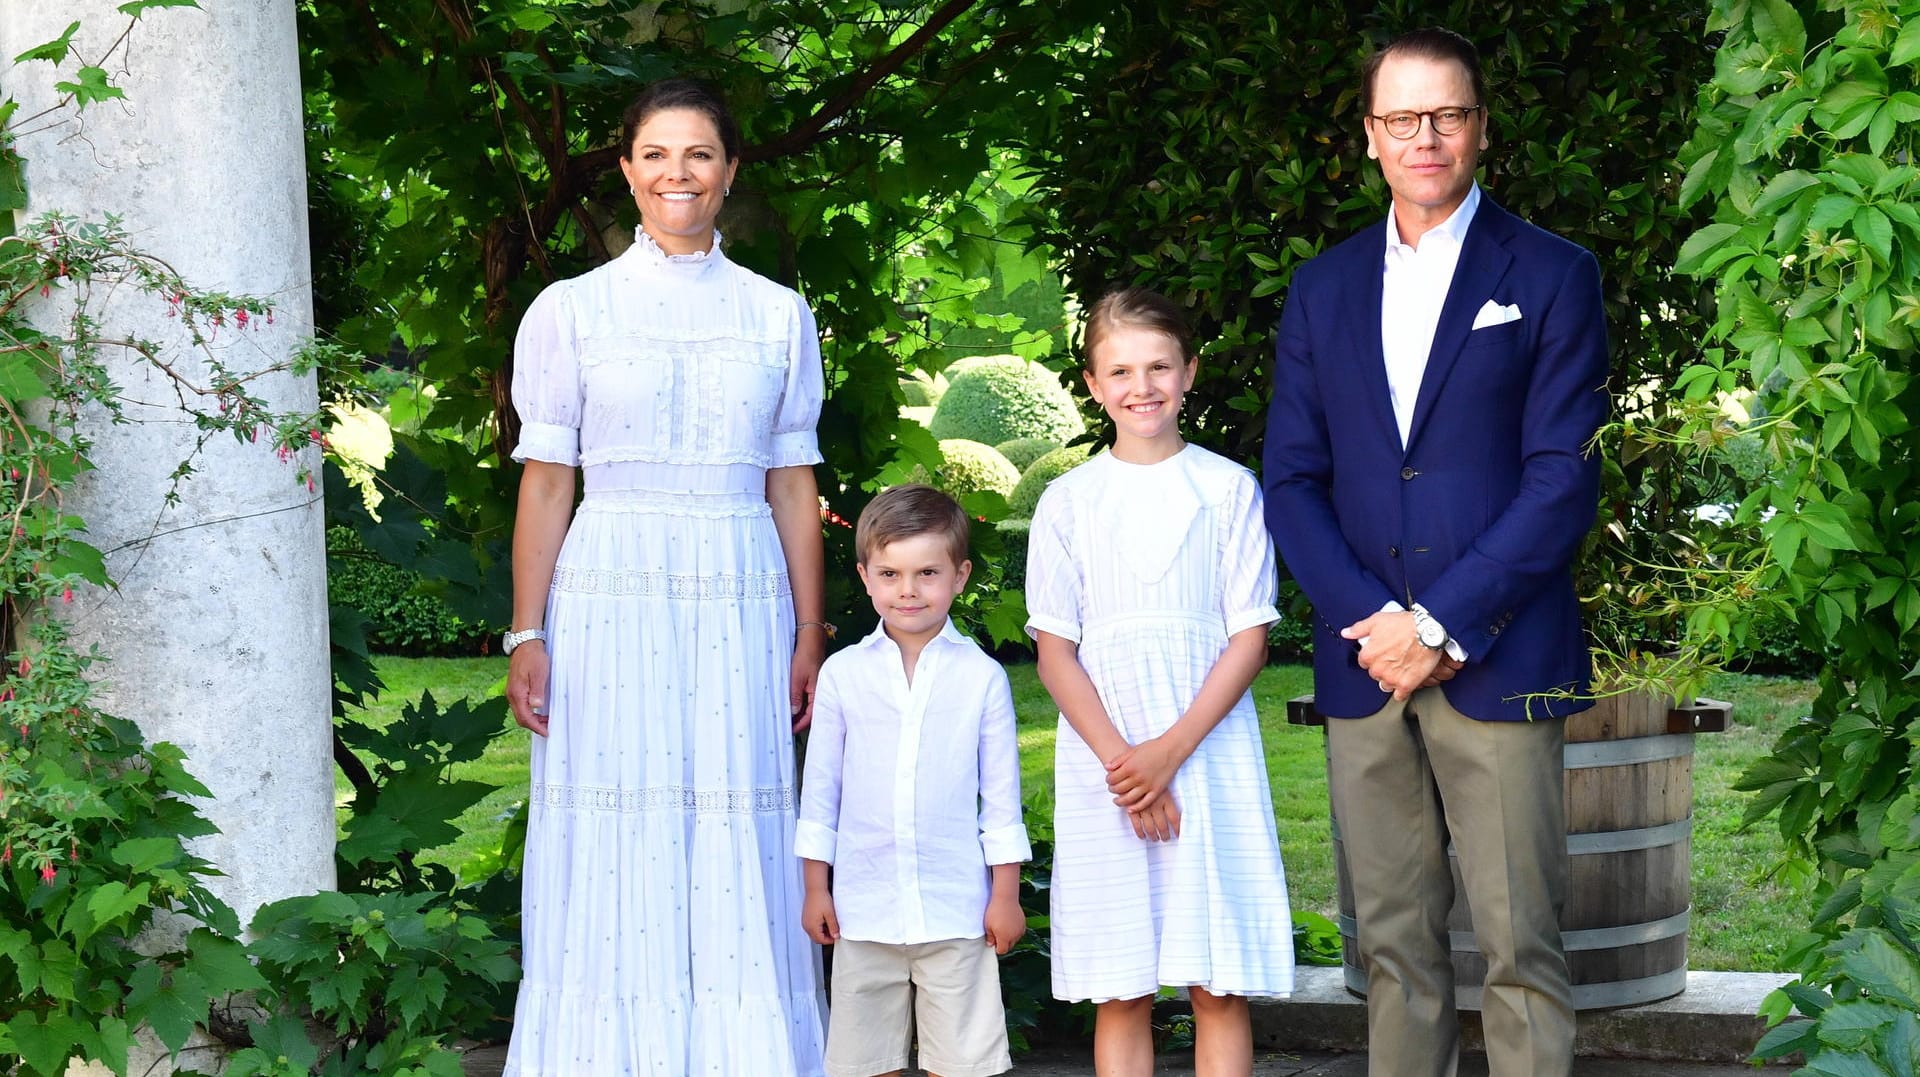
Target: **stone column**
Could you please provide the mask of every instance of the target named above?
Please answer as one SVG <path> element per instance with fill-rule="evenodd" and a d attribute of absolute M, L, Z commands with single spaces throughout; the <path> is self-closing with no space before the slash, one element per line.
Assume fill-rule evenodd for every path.
<path fill-rule="evenodd" d="M 93 424 L 95 470 L 67 503 L 85 520 L 119 591 L 86 588 L 65 611 L 81 647 L 96 643 L 108 661 L 96 668 L 104 709 L 137 722 L 149 740 L 175 742 L 213 797 L 203 808 L 221 831 L 195 847 L 226 875 L 210 885 L 247 923 L 261 904 L 334 886 L 334 800 L 330 746 L 330 669 L 322 505 L 298 474 L 321 463 L 313 447 L 284 462 L 268 446 L 217 435 L 200 452 L 174 506 L 164 503 L 171 471 L 194 452 L 196 433 L 168 380 L 129 355 L 108 355 L 131 425 Z M 293 0 L 220 0 L 194 8 L 150 10 L 104 64 L 127 96 L 77 109 L 71 103 L 30 124 L 18 147 L 27 161 L 28 218 L 53 209 L 93 220 L 110 213 L 123 218 L 141 249 L 170 263 L 193 287 L 263 297 L 275 306 L 274 318 L 219 329 L 211 346 L 226 364 L 242 372 L 274 368 L 311 334 L 312 319 L 301 96 Z M 10 0 L 0 5 L 0 80 L 27 117 L 59 102 L 52 85 L 105 55 L 130 24 L 115 0 Z M 188 345 L 164 302 L 123 287 L 101 307 L 109 328 L 165 344 L 168 359 L 192 379 L 205 372 L 204 354 Z M 274 410 L 312 409 L 316 380 L 281 373 L 255 383 Z M 76 56 L 57 65 L 3 61 L 60 34 L 77 19 Z"/>

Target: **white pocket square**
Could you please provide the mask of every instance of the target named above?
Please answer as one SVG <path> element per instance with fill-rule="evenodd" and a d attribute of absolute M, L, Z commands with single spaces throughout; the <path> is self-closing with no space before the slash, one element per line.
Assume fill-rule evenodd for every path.
<path fill-rule="evenodd" d="M 1522 318 L 1521 312 L 1517 304 L 1502 305 L 1490 299 L 1477 312 L 1471 329 L 1476 330 L 1487 327 L 1502 325 Z"/>

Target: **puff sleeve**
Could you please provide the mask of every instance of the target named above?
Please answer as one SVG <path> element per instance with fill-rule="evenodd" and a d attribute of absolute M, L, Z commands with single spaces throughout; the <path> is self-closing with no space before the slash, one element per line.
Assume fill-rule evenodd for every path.
<path fill-rule="evenodd" d="M 795 294 L 796 317 L 790 331 L 786 380 L 774 419 L 770 449 L 770 468 L 810 465 L 821 462 L 823 458 L 818 449 L 816 427 L 824 397 L 824 371 L 815 318 L 803 300 Z"/>
<path fill-rule="evenodd" d="M 1025 628 L 1031 637 L 1043 632 L 1077 643 L 1081 639 L 1082 601 L 1079 568 L 1072 555 L 1069 539 L 1073 510 L 1067 493 L 1056 481 L 1041 495 L 1030 526 L 1025 594 L 1029 616 Z"/>
<path fill-rule="evenodd" d="M 1275 604 L 1277 596 L 1276 562 L 1272 538 L 1266 526 L 1263 501 L 1259 487 L 1250 474 L 1242 473 L 1234 484 L 1231 495 L 1220 510 L 1222 514 L 1219 553 L 1222 587 L 1222 612 L 1227 636 L 1281 619 Z"/>
<path fill-rule="evenodd" d="M 563 283 L 550 286 L 538 295 L 520 323 L 515 341 L 511 399 L 521 423 L 519 440 L 510 457 L 516 462 L 535 460 L 571 466 L 579 465 L 579 435 L 583 397 L 574 313 L 569 288 Z"/>

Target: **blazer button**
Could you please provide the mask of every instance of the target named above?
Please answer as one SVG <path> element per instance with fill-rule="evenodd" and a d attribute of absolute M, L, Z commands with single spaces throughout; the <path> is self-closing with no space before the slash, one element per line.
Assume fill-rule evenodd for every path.
<path fill-rule="evenodd" d="M 1400 555 L 1400 551 L 1396 544 L 1396 546 L 1389 546 L 1388 553 L 1391 558 L 1398 558 Z"/>
<path fill-rule="evenodd" d="M 1417 472 L 1411 466 L 1401 468 L 1400 477 L 1404 480 L 1410 480 L 1416 476 Z"/>
<path fill-rule="evenodd" d="M 1500 624 L 1496 624 L 1489 626 L 1488 631 L 1489 635 L 1494 636 L 1498 636 L 1502 631 Z"/>

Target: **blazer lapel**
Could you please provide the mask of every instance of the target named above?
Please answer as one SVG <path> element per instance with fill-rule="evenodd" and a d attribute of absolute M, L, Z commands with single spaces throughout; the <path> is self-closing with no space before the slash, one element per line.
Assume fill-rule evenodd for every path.
<path fill-rule="evenodd" d="M 1505 244 L 1508 232 L 1509 215 L 1484 195 L 1469 229 L 1437 326 L 1420 385 L 1407 444 L 1409 453 L 1420 437 L 1426 421 L 1449 374 L 1466 343 L 1474 318 L 1508 271 L 1513 259 Z M 1375 296 L 1376 318 L 1379 301 L 1377 288 Z"/>
<path fill-rule="evenodd" d="M 1357 344 L 1351 354 L 1356 365 L 1363 395 L 1368 401 L 1384 436 L 1397 445 L 1400 438 L 1392 410 L 1391 391 L 1386 373 L 1381 330 L 1385 244 L 1385 224 L 1377 223 L 1371 226 L 1371 239 L 1360 246 L 1358 267 L 1352 272 L 1355 283 L 1348 291 L 1349 302 L 1348 320 Z"/>

